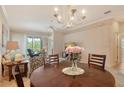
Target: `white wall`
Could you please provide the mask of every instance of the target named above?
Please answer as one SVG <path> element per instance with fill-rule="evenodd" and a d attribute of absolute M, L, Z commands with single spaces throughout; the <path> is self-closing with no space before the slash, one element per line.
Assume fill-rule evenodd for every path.
<path fill-rule="evenodd" d="M 53 50 L 54 54 L 59 54 L 61 58 L 62 55 L 62 52 L 64 48 L 64 34 L 62 32 L 58 32 L 54 31 L 53 40 Z"/>
<path fill-rule="evenodd" d="M 123 33 L 124 33 L 124 22 L 121 22 L 120 25 L 120 32 Z"/>
<path fill-rule="evenodd" d="M 53 40 L 54 36 L 54 32 L 52 30 L 51 33 L 48 37 L 48 53 L 49 55 L 53 54 L 53 42 L 54 44 Z"/>
<path fill-rule="evenodd" d="M 119 62 L 123 62 L 124 64 L 124 48 L 122 48 L 122 39 L 124 39 L 124 22 L 122 22 L 121 21 L 120 26 L 119 39 L 119 46 L 120 44 L 119 49 L 119 58 L 120 58 Z M 124 43 L 124 42 L 123 41 L 123 43 Z"/>
<path fill-rule="evenodd" d="M 115 35 L 113 29 L 116 29 L 114 28 L 113 27 L 113 23 L 111 24 L 107 24 L 106 22 L 106 24 L 95 26 L 97 27 L 92 27 L 84 30 L 80 29 L 77 30 L 73 33 L 66 34 L 64 37 L 64 41 L 65 43 L 71 41 L 77 42 L 81 43 L 81 47 L 84 47 L 85 51 L 82 54 L 82 62 L 83 62 L 87 63 L 88 61 L 88 53 L 104 54 L 107 55 L 106 64 L 107 66 L 111 66 L 115 64 L 116 59 L 115 58 Z"/>
<path fill-rule="evenodd" d="M 11 32 L 10 36 L 11 34 L 11 40 L 13 41 L 17 41 L 19 45 L 19 51 L 21 51 L 24 55 L 25 53 L 26 44 L 25 43 L 26 41 L 25 36 L 26 38 L 25 34 L 21 33 Z"/>

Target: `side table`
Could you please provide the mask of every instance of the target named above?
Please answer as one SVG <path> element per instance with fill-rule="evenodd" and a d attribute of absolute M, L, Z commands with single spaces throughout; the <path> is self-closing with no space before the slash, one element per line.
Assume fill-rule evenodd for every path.
<path fill-rule="evenodd" d="M 20 67 L 20 65 L 24 65 L 24 72 L 20 73 L 23 74 L 21 75 L 27 77 L 28 67 L 28 65 L 29 61 L 27 60 L 23 60 L 25 61 L 19 61 L 13 62 L 9 62 L 3 65 L 2 63 L 2 76 L 4 72 L 4 66 L 7 66 L 8 67 L 9 75 L 9 80 L 10 82 L 13 77 L 12 72 L 12 67 L 18 64 Z"/>

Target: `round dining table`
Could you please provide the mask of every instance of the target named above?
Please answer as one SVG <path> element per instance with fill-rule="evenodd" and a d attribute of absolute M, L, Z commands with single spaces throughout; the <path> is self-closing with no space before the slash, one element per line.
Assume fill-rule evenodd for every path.
<path fill-rule="evenodd" d="M 71 66 L 71 62 L 63 62 L 59 64 L 47 64 L 38 68 L 32 72 L 31 76 L 30 77 L 30 83 L 32 87 L 114 87 L 115 85 L 115 80 L 113 76 L 110 72 L 106 71 L 106 70 L 104 71 L 91 67 L 89 69 L 88 64 L 82 63 L 78 63 L 78 67 L 82 68 L 83 70 L 84 68 L 85 73 L 81 75 L 74 75 L 76 76 L 68 75 L 64 74 L 62 71 L 63 68 L 69 67 Z"/>

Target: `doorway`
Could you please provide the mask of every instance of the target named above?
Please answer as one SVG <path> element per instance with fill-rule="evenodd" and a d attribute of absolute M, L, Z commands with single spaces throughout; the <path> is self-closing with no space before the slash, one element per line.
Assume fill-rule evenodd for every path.
<path fill-rule="evenodd" d="M 124 35 L 122 35 L 121 38 L 121 63 L 124 63 Z"/>

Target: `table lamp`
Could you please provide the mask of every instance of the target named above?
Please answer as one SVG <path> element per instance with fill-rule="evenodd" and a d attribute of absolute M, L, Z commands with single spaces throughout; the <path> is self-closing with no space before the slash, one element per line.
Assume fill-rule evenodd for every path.
<path fill-rule="evenodd" d="M 11 56 L 11 60 L 14 61 L 15 60 L 16 50 L 17 49 L 19 48 L 18 43 L 17 41 L 8 41 L 7 43 L 7 47 L 6 48 L 8 49 Z"/>

